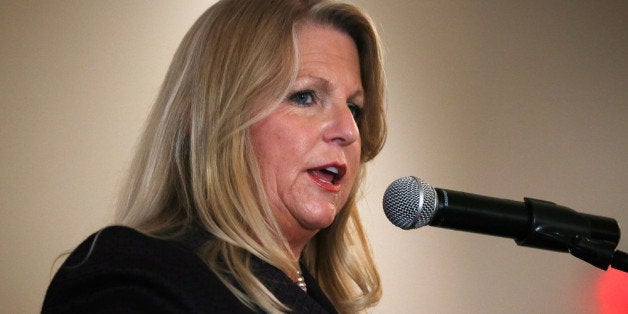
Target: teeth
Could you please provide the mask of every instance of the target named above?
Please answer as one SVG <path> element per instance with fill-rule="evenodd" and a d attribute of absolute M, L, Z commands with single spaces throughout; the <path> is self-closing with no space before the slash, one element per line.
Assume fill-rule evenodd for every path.
<path fill-rule="evenodd" d="M 332 166 L 331 167 L 327 167 L 325 170 L 329 172 L 331 172 L 337 175 L 338 175 L 339 172 L 337 168 Z"/>

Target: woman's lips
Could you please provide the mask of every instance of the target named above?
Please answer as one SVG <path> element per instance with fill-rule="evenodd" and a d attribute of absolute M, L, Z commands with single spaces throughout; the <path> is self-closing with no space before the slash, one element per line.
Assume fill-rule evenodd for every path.
<path fill-rule="evenodd" d="M 346 166 L 337 164 L 331 164 L 311 169 L 308 169 L 308 173 L 315 183 L 327 191 L 336 192 L 340 191 L 341 186 L 339 183 L 346 172 Z"/>

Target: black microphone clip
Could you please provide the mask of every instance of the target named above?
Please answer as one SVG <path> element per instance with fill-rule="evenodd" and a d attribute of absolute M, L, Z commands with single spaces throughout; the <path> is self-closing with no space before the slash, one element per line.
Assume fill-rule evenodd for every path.
<path fill-rule="evenodd" d="M 529 198 L 524 198 L 524 202 L 532 216 L 531 230 L 524 238 L 515 240 L 518 245 L 566 252 L 603 270 L 607 270 L 609 266 L 624 271 L 628 271 L 628 254 L 614 249 L 618 246 L 620 235 L 620 230 L 616 221 L 610 218 L 579 213 L 566 207 L 560 206 L 551 202 Z"/>

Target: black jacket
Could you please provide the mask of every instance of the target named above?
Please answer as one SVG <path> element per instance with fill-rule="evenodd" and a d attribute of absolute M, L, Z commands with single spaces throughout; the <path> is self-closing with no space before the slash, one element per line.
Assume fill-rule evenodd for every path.
<path fill-rule="evenodd" d="M 115 226 L 107 228 L 91 236 L 76 248 L 59 269 L 48 288 L 41 313 L 249 313 L 254 312 L 239 301 L 193 251 L 198 244 L 198 237 L 187 240 L 183 243 L 158 239 L 146 236 L 128 227 Z M 335 313 L 334 309 L 312 276 L 304 268 L 304 275 L 308 289 L 307 295 L 280 270 L 254 258 L 254 272 L 278 299 L 298 313 Z"/>

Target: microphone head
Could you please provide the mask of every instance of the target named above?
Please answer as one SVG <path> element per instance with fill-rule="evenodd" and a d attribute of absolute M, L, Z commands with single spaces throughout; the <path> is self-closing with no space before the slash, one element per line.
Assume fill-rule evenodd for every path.
<path fill-rule="evenodd" d="M 399 178 L 389 185 L 385 192 L 383 200 L 383 206 L 385 214 L 390 221 L 396 226 L 406 230 L 417 228 L 427 225 L 435 214 L 438 202 L 437 195 L 434 188 L 421 179 L 412 176 Z"/>

